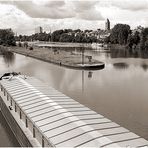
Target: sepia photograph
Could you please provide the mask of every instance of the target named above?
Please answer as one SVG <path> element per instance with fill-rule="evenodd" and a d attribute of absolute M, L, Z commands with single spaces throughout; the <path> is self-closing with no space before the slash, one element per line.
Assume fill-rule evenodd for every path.
<path fill-rule="evenodd" d="M 148 46 L 148 0 L 0 0 L 0 147 L 38 147 L 73 148 L 77 147 L 88 148 L 148 148 Z"/>

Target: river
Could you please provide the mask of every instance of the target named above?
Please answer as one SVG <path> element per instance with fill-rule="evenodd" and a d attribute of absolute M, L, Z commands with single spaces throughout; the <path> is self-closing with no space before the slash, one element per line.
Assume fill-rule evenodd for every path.
<path fill-rule="evenodd" d="M 124 127 L 148 140 L 148 120 L 147 116 L 148 112 L 148 58 L 148 52 L 142 51 L 112 50 L 114 51 L 100 50 L 92 50 L 94 51 L 87 50 L 84 54 L 91 55 L 95 59 L 105 62 L 105 68 L 101 70 L 89 71 L 78 70 L 62 67 L 52 64 L 41 61 L 28 57 L 17 54 L 11 54 L 8 56 L 0 56 L 0 72 L 1 74 L 5 72 L 12 71 L 20 72 L 26 75 L 33 76 L 41 80 L 60 91 L 71 97 L 77 101 L 85 105 L 95 111 L 101 114 Z M 73 52 L 78 52 L 76 48 Z"/>
<path fill-rule="evenodd" d="M 20 146 L 18 142 L 11 131 L 11 130 L 8 125 L 6 121 L 1 112 L 0 113 L 0 147 L 19 147 Z"/>

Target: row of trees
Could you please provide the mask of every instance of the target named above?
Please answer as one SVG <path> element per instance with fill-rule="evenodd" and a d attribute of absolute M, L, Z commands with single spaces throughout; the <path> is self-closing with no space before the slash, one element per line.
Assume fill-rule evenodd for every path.
<path fill-rule="evenodd" d="M 61 30 L 63 29 L 60 30 L 57 30 L 52 33 L 53 34 L 49 33 L 43 32 L 45 33 L 39 33 L 33 34 L 29 36 L 25 35 L 20 35 L 17 37 L 16 38 L 17 41 L 33 41 L 37 40 L 41 41 L 45 41 L 62 42 L 69 42 L 86 43 L 90 43 L 95 42 L 97 41 L 97 37 L 93 36 L 86 36 L 86 32 L 90 32 L 93 30 L 86 30 L 82 31 L 79 29 L 76 30 L 68 29 Z"/>
<path fill-rule="evenodd" d="M 142 29 L 138 31 L 134 31 L 134 32 L 131 30 L 129 25 L 125 24 L 118 24 L 116 25 L 115 25 L 113 29 L 112 28 L 110 36 L 105 39 L 105 42 L 108 43 L 115 44 L 126 45 L 130 48 L 136 48 L 137 46 L 142 49 L 148 49 L 148 28 L 140 28 Z"/>
<path fill-rule="evenodd" d="M 12 30 L 10 29 L 0 29 L 0 45 L 9 46 L 15 46 L 16 44 L 14 34 Z"/>
<path fill-rule="evenodd" d="M 87 37 L 86 32 L 90 32 L 93 30 L 89 30 L 81 31 L 80 29 L 74 30 L 68 29 L 64 29 L 66 30 L 57 30 L 52 33 L 51 37 L 52 41 L 57 42 L 69 42 L 84 43 L 90 43 L 95 42 L 97 41 L 97 37 L 95 36 L 88 36 Z"/>
<path fill-rule="evenodd" d="M 15 37 L 16 40 L 19 41 L 33 41 L 37 40 L 42 41 L 50 41 L 51 37 L 51 34 L 49 33 L 43 32 L 45 33 L 39 33 L 33 34 L 29 36 L 25 35 L 20 35 Z"/>

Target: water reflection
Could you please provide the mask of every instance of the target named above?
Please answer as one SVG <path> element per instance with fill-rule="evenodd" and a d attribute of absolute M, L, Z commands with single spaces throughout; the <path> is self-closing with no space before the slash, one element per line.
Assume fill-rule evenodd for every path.
<path fill-rule="evenodd" d="M 145 72 L 146 71 L 148 70 L 148 65 L 144 63 L 142 63 L 141 66 Z"/>
<path fill-rule="evenodd" d="M 144 59 L 148 58 L 148 51 L 147 50 L 143 50 L 129 49 L 111 49 L 110 52 L 110 57 L 113 58 L 144 58 Z"/>
<path fill-rule="evenodd" d="M 89 71 L 88 74 L 88 78 L 90 78 L 91 80 L 93 72 L 91 71 Z"/>
<path fill-rule="evenodd" d="M 126 69 L 130 66 L 126 63 L 125 63 L 119 62 L 121 63 L 114 63 L 113 66 L 117 69 Z"/>
<path fill-rule="evenodd" d="M 148 100 L 148 92 L 147 94 L 148 82 L 147 84 L 148 76 L 147 70 L 148 60 L 146 58 L 148 55 L 147 51 L 125 51 L 121 50 L 107 51 L 99 51 L 85 50 L 85 55 L 92 55 L 96 59 L 102 61 L 106 63 L 106 67 L 101 70 L 91 71 L 87 71 L 71 69 L 66 68 L 51 64 L 27 57 L 20 55 L 16 54 L 14 61 L 13 67 L 12 67 L 14 71 L 21 72 L 26 75 L 33 76 L 43 81 L 58 90 L 71 97 L 77 101 L 87 106 L 93 110 L 101 114 L 125 127 L 143 137 L 148 139 L 148 118 L 146 118 L 148 111 L 148 106 L 147 108 Z M 1 72 L 6 70 L 9 68 L 3 63 L 4 61 L 0 56 Z M 81 52 L 81 49 L 74 48 L 75 52 Z M 132 58 L 137 56 L 140 58 Z M 119 69 L 125 69 L 123 70 L 117 70 Z"/>
<path fill-rule="evenodd" d="M 1 112 L 0 113 L 0 147 L 20 147 L 19 143 L 18 142 L 12 132 L 5 119 Z"/>
<path fill-rule="evenodd" d="M 4 52 L 3 55 L 4 61 L 7 66 L 8 64 L 8 68 L 10 65 L 13 65 L 15 58 L 15 57 L 14 53 L 7 51 L 9 52 Z"/>

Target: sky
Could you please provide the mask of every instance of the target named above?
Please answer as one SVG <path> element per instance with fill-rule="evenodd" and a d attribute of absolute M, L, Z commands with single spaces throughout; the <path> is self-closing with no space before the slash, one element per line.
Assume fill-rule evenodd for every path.
<path fill-rule="evenodd" d="M 111 28 L 118 23 L 129 24 L 131 27 L 133 29 L 140 25 L 144 27 L 148 27 L 148 0 L 58 0 L 60 1 L 54 0 L 4 0 L 0 0 L 0 28 L 12 28 L 15 33 L 20 34 L 25 34 L 27 35 L 35 33 L 35 28 L 39 26 L 43 27 L 44 31 L 48 32 L 53 31 L 59 29 L 67 29 L 65 28 L 73 29 L 77 29 L 79 28 L 83 30 L 88 29 L 96 30 L 97 29 L 105 29 L 105 21 L 108 17 L 111 23 Z"/>

